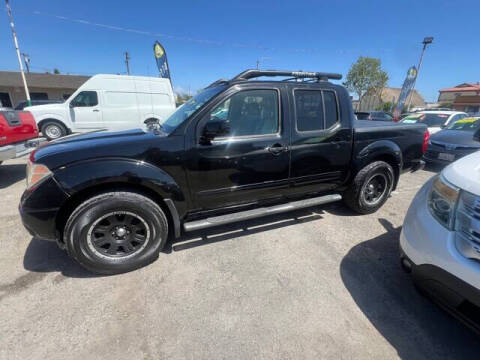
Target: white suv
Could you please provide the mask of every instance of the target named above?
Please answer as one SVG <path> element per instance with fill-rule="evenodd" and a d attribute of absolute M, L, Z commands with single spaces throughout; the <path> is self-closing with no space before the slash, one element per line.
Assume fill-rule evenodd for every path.
<path fill-rule="evenodd" d="M 407 213 L 400 238 L 401 256 L 402 265 L 405 270 L 412 273 L 415 283 L 421 290 L 459 318 L 478 331 L 480 330 L 480 152 L 476 152 L 453 163 L 425 184 L 416 195 Z"/>

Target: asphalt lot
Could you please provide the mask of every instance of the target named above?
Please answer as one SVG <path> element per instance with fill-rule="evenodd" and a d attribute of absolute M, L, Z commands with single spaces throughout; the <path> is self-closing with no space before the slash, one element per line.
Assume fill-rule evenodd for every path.
<path fill-rule="evenodd" d="M 0 168 L 0 198 L 2 202 L 0 236 L 0 359 L 253 359 L 393 359 L 479 358 L 480 338 L 415 291 L 408 276 L 400 268 L 398 258 L 398 240 L 404 215 L 413 196 L 419 188 L 435 172 L 427 171 L 404 175 L 397 190 L 378 213 L 367 216 L 357 216 L 338 203 L 204 231 L 185 236 L 169 246 L 152 265 L 134 272 L 117 276 L 101 277 L 90 274 L 74 263 L 53 243 L 33 239 L 22 226 L 16 207 L 25 185 L 25 159 L 6 161 Z"/>

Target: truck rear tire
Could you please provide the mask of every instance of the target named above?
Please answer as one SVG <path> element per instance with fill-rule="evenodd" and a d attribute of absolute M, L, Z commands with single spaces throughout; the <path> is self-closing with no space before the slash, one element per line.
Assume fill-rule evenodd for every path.
<path fill-rule="evenodd" d="M 387 200 L 392 190 L 394 182 L 394 172 L 391 166 L 387 163 L 383 161 L 375 161 L 362 169 L 358 172 L 349 188 L 345 192 L 343 198 L 346 205 L 354 211 L 361 214 L 370 214 L 376 212 Z"/>
<path fill-rule="evenodd" d="M 64 125 L 56 121 L 47 121 L 41 125 L 41 131 L 44 137 L 45 137 L 49 140 L 54 140 L 64 136 L 67 134 L 67 130 Z"/>
<path fill-rule="evenodd" d="M 151 263 L 157 259 L 160 251 L 166 241 L 168 233 L 168 223 L 165 215 L 160 206 L 150 199 L 142 195 L 132 192 L 109 192 L 92 197 L 78 206 L 70 216 L 64 230 L 64 240 L 69 255 L 89 271 L 100 274 L 117 274 L 134 270 Z"/>

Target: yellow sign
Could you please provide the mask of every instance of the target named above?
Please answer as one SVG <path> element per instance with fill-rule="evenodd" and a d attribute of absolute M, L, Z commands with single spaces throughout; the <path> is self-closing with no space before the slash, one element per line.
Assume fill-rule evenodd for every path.
<path fill-rule="evenodd" d="M 154 47 L 154 54 L 156 58 L 161 58 L 164 54 L 164 50 L 162 46 L 160 44 L 156 43 Z"/>

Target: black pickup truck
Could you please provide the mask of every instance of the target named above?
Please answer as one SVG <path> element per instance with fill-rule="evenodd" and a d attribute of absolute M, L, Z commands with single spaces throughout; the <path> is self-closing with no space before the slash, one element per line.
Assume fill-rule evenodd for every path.
<path fill-rule="evenodd" d="M 401 172 L 409 170 L 414 171 L 424 166 L 421 159 L 428 140 L 428 131 L 424 125 L 406 125 L 355 120 L 348 92 L 341 86 L 331 83 L 327 79 L 341 79 L 338 74 L 304 72 L 247 70 L 230 80 L 220 80 L 207 87 L 179 108 L 158 128 L 146 130 L 138 129 L 120 132 L 99 132 L 67 137 L 50 143 L 31 154 L 27 169 L 27 188 L 21 199 L 20 211 L 24 225 L 34 237 L 55 241 L 83 266 L 94 272 L 108 274 L 129 271 L 155 261 L 169 236 L 179 237 L 183 231 L 190 231 L 276 213 L 342 200 L 354 211 L 364 214 L 372 213 L 382 206 L 396 186 Z M 282 81 L 257 79 L 280 76 Z"/>

